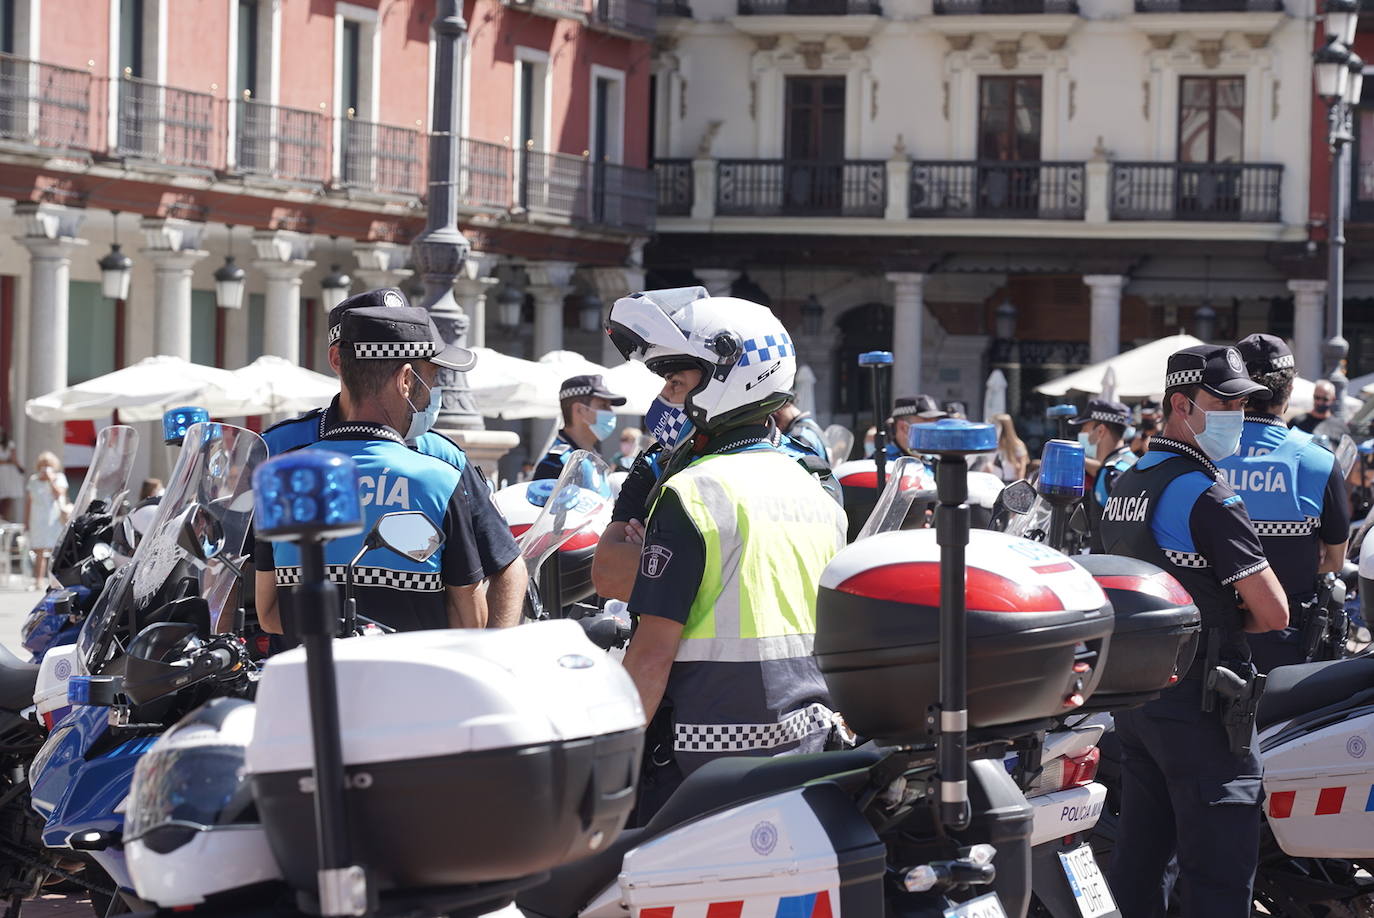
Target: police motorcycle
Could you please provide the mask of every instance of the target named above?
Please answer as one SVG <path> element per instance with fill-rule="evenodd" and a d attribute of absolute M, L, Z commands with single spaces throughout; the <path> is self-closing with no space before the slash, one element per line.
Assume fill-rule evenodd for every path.
<path fill-rule="evenodd" d="M 54 583 L 25 620 L 20 632 L 22 646 L 31 653 L 32 663 L 39 663 L 49 648 L 74 643 L 82 622 L 113 570 L 129 559 L 115 550 L 128 511 L 127 496 L 139 439 L 135 428 L 116 424 L 99 431 L 88 472 L 79 489 L 66 525 L 60 534 L 52 555 L 51 578 Z"/>
<path fill-rule="evenodd" d="M 265 443 L 253 432 L 222 424 L 204 423 L 191 426 L 153 524 L 135 551 L 132 562 L 111 575 L 73 646 L 54 649 L 45 657 L 35 695 L 50 698 L 61 693 L 63 705 L 52 712 L 55 725 L 34 759 L 29 774 L 32 810 L 41 818 L 41 844 L 70 861 L 88 863 L 93 900 L 98 912 L 119 898 L 135 903 L 122 845 L 125 802 L 134 766 L 162 730 L 199 697 L 196 692 L 225 693 L 224 678 L 238 687 L 251 674 L 239 636 L 242 563 L 251 514 L 251 473 L 266 457 Z M 210 540 L 220 547 L 211 560 L 204 547 Z"/>

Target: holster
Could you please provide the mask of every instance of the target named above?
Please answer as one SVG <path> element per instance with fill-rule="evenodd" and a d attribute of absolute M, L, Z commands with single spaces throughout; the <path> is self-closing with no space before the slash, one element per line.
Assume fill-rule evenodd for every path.
<path fill-rule="evenodd" d="M 1219 709 L 1231 751 L 1236 757 L 1250 754 L 1257 709 L 1267 678 L 1248 661 L 1223 661 L 1219 659 L 1221 631 L 1213 628 L 1209 633 L 1201 707 L 1205 713 Z"/>
<path fill-rule="evenodd" d="M 657 770 L 671 765 L 675 760 L 675 732 L 672 706 L 665 701 L 661 705 L 646 729 L 641 771 L 642 777 L 650 775 Z"/>
<path fill-rule="evenodd" d="M 1304 662 L 1312 662 L 1317 658 L 1323 643 L 1327 639 L 1330 624 L 1330 620 L 1324 599 L 1320 594 L 1311 600 L 1291 604 L 1289 612 L 1291 621 L 1298 627 Z"/>

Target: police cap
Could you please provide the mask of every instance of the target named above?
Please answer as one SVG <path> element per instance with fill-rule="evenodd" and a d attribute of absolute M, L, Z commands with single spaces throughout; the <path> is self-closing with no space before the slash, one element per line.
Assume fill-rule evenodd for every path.
<path fill-rule="evenodd" d="M 560 387 L 559 396 L 560 401 L 572 398 L 587 396 L 606 399 L 612 406 L 620 406 L 626 404 L 628 398 L 614 393 L 607 389 L 603 377 L 599 374 L 576 375 L 565 379 Z"/>
<path fill-rule="evenodd" d="M 343 318 L 346 313 L 356 308 L 375 307 L 406 307 L 410 305 L 402 291 L 393 287 L 385 287 L 367 291 L 347 298 L 328 312 L 328 344 L 333 345 L 339 341 Z"/>
<path fill-rule="evenodd" d="M 1252 376 L 1289 369 L 1295 369 L 1295 359 L 1293 353 L 1284 340 L 1276 336 L 1257 332 L 1241 339 L 1236 346 L 1241 355 L 1248 373 Z"/>
<path fill-rule="evenodd" d="M 1228 400 L 1261 393 L 1267 394 L 1269 390 L 1250 379 L 1239 351 L 1232 346 L 1197 345 L 1176 352 L 1168 358 L 1165 385 L 1166 391 L 1185 386 L 1198 385 L 1217 398 Z"/>
<path fill-rule="evenodd" d="M 466 348 L 445 343 L 426 309 L 419 307 L 368 306 L 351 309 L 343 316 L 340 338 L 340 347 L 350 347 L 356 359 L 389 359 L 393 360 L 426 359 L 443 367 L 460 371 L 470 370 L 476 362 L 476 356 Z"/>
<path fill-rule="evenodd" d="M 1131 426 L 1132 418 L 1131 411 L 1124 403 L 1103 399 L 1090 399 L 1084 412 L 1073 419 L 1068 423 L 1075 425 L 1080 425 L 1092 421 L 1115 424 L 1125 427 Z"/>
<path fill-rule="evenodd" d="M 913 397 L 900 397 L 895 400 L 891 418 L 895 420 L 903 417 L 914 416 L 924 419 L 937 419 L 947 417 L 946 413 L 930 395 L 924 394 L 919 394 Z"/>

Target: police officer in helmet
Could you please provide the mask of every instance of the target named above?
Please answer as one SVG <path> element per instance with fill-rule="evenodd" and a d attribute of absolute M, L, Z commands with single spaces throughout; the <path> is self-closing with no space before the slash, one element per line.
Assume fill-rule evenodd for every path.
<path fill-rule="evenodd" d="M 1137 461 L 1135 456 L 1122 440 L 1131 420 L 1131 410 L 1122 403 L 1104 399 L 1091 399 L 1083 414 L 1071 420 L 1070 424 L 1080 427 L 1078 438 L 1085 451 L 1085 468 L 1093 483 L 1087 504 L 1090 527 L 1090 543 L 1093 551 L 1101 553 L 1100 521 L 1103 508 L 1119 475 Z"/>
<path fill-rule="evenodd" d="M 821 751 L 837 719 L 812 655 L 819 572 L 845 543 L 846 514 L 796 458 L 781 450 L 781 437 L 768 416 L 790 396 L 797 364 L 789 335 L 767 307 L 733 297 L 694 297 L 690 291 L 650 291 L 616 301 L 607 328 L 620 352 L 658 372 L 679 374 L 686 387 L 684 413 L 696 434 L 671 452 L 650 506 L 639 567 L 628 606 L 640 621 L 623 659 L 651 719 L 664 706 L 663 739 L 642 781 L 638 819 L 643 820 L 661 805 L 685 776 L 720 755 L 773 755 L 793 751 Z"/>
<path fill-rule="evenodd" d="M 1243 498 L 1267 556 L 1289 601 L 1290 627 L 1281 631 L 1252 636 L 1249 642 L 1256 667 L 1264 673 L 1276 666 L 1307 662 L 1301 629 L 1315 609 L 1319 574 L 1342 569 L 1351 520 L 1343 475 L 1333 453 L 1316 443 L 1311 433 L 1287 427 L 1283 420 L 1296 371 L 1293 354 L 1282 339 L 1266 334 L 1252 334 L 1236 344 L 1250 376 L 1269 390 L 1249 397 L 1239 452 L 1218 462 L 1233 490 Z"/>
<path fill-rule="evenodd" d="M 1151 440 L 1146 455 L 1119 476 L 1103 510 L 1101 533 L 1106 551 L 1149 561 L 1173 575 L 1191 595 L 1202 616 L 1203 636 L 1200 653 L 1181 680 L 1145 706 L 1116 714 L 1116 724 L 1123 751 L 1121 823 L 1109 877 L 1123 918 L 1153 918 L 1166 914 L 1162 880 L 1172 855 L 1177 853 L 1182 911 L 1185 918 L 1249 918 L 1259 848 L 1261 773 L 1252 714 L 1262 680 L 1251 668 L 1246 635 L 1282 629 L 1289 619 L 1287 602 L 1240 497 L 1229 487 L 1217 464 L 1239 449 L 1245 399 L 1269 391 L 1249 378 L 1236 348 L 1201 345 L 1177 351 L 1168 360 L 1161 434 Z M 1215 689 L 1240 683 L 1241 688 L 1226 696 Z M 1219 668 L 1235 678 L 1218 682 Z"/>
<path fill-rule="evenodd" d="M 534 479 L 555 479 L 560 475 L 569 456 L 578 449 L 596 451 L 601 441 L 605 440 L 615 429 L 618 420 L 612 408 L 625 405 L 627 398 L 608 391 L 601 374 L 576 375 L 563 381 L 559 393 L 560 409 L 563 425 L 557 434 L 550 449 L 537 465 L 533 474 Z"/>

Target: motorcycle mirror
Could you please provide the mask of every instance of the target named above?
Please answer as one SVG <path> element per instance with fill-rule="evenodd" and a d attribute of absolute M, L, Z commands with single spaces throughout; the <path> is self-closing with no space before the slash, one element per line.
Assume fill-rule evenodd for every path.
<path fill-rule="evenodd" d="M 1086 535 L 1089 530 L 1088 520 L 1083 506 L 1080 502 L 1076 507 L 1071 516 L 1068 524 L 1070 529 L 1077 533 Z"/>
<path fill-rule="evenodd" d="M 1343 478 L 1349 475 L 1359 457 L 1359 448 L 1351 436 L 1347 434 L 1342 436 L 1334 451 L 1337 463 L 1341 469 Z"/>
<path fill-rule="evenodd" d="M 1000 495 L 1004 506 L 1011 512 L 1021 515 L 1028 513 L 1033 505 L 1037 496 L 1034 486 L 1027 481 L 1023 479 L 1012 483 L 1003 489 Z"/>
<path fill-rule="evenodd" d="M 374 530 L 375 536 L 380 545 L 417 562 L 427 561 L 443 544 L 443 535 L 435 524 L 424 513 L 417 511 L 389 513 L 379 519 Z"/>
<path fill-rule="evenodd" d="M 178 526 L 177 544 L 188 553 L 193 560 L 203 563 L 219 555 L 224 549 L 224 537 L 223 528 L 219 521 L 200 504 L 194 502 L 181 514 Z"/>

